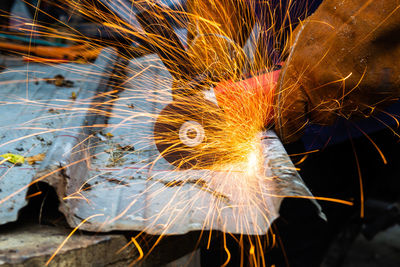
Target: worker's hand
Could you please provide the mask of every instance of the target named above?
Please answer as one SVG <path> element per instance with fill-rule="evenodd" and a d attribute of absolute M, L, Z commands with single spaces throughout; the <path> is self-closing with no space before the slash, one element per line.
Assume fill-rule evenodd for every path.
<path fill-rule="evenodd" d="M 283 68 L 278 85 L 275 100 L 275 126 L 278 134 L 284 142 L 292 142 L 299 138 L 305 126 L 310 122 L 324 125 L 331 124 L 339 117 L 352 118 L 370 116 L 373 111 L 379 109 L 382 104 L 386 104 L 400 96 L 400 10 L 399 1 L 393 0 L 368 1 L 362 0 L 325 0 L 314 14 L 304 21 L 303 25 L 299 25 L 292 37 L 292 48 Z"/>

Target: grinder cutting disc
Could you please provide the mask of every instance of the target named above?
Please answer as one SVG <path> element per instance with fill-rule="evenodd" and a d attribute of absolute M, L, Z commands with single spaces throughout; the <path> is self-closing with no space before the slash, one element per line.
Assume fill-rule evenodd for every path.
<path fill-rule="evenodd" d="M 179 168 L 200 168 L 212 165 L 218 157 L 218 151 L 215 146 L 217 144 L 221 134 L 221 125 L 218 113 L 222 111 L 214 103 L 200 98 L 191 97 L 181 101 L 175 101 L 167 105 L 160 113 L 154 125 L 154 138 L 157 148 L 163 157 L 170 163 Z"/>

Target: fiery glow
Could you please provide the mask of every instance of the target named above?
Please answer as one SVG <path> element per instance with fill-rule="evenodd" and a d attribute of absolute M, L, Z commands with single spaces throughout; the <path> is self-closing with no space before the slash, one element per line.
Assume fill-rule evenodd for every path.
<path fill-rule="evenodd" d="M 139 218 L 144 222 L 139 230 L 152 233 L 157 230 L 161 239 L 164 234 L 178 231 L 172 228 L 184 222 L 187 211 L 193 209 L 196 216 L 203 218 L 202 230 L 224 229 L 226 222 L 240 234 L 264 234 L 271 222 L 269 215 L 277 212 L 271 204 L 265 204 L 272 198 L 293 197 L 273 194 L 274 183 L 279 177 L 268 177 L 263 156 L 260 133 L 271 126 L 273 114 L 273 91 L 279 72 L 273 72 L 276 68 L 275 52 L 285 54 L 288 47 L 284 41 L 292 37 L 289 10 L 268 10 L 264 17 L 270 19 L 272 25 L 282 25 L 278 28 L 261 29 L 274 42 L 270 50 L 253 50 L 249 48 L 258 44 L 254 24 L 253 10 L 244 8 L 245 2 L 237 0 L 237 7 L 243 8 L 239 13 L 249 24 L 243 25 L 248 36 L 241 36 L 235 26 L 230 28 L 221 21 L 213 21 L 202 11 L 207 9 L 200 0 L 191 12 L 179 7 L 174 10 L 164 5 L 154 6 L 154 1 L 138 0 L 128 4 L 124 1 L 65 0 L 69 11 L 99 25 L 99 31 L 113 38 L 87 36 L 78 29 L 64 23 L 64 33 L 39 22 L 22 23 L 25 31 L 33 36 L 62 39 L 66 42 L 77 44 L 71 48 L 60 48 L 46 55 L 37 47 L 17 51 L 31 59 L 47 63 L 43 58 L 64 59 L 74 64 L 48 65 L 79 76 L 79 80 L 71 80 L 80 85 L 92 83 L 95 78 L 110 76 L 109 80 L 101 80 L 99 86 L 108 86 L 109 90 L 97 93 L 93 87 L 85 94 L 84 90 L 63 88 L 57 96 L 50 96 L 46 99 L 35 99 L 29 90 L 39 82 L 56 84 L 57 79 L 35 71 L 35 65 L 27 64 L 26 80 L 0 81 L 1 85 L 12 84 L 26 88 L 26 98 L 14 95 L 0 101 L 1 106 L 16 105 L 33 107 L 38 113 L 48 109 L 47 114 L 21 122 L 17 120 L 14 125 L 0 126 L 7 131 L 30 130 L 29 134 L 2 141 L 0 148 L 44 135 L 50 135 L 54 138 L 70 138 L 73 145 L 57 156 L 70 155 L 69 159 L 56 168 L 41 174 L 30 183 L 0 200 L 0 206 L 33 184 L 56 176 L 69 178 L 65 171 L 75 167 L 84 169 L 88 175 L 76 185 L 72 185 L 63 197 L 63 202 L 76 204 L 80 199 L 95 210 L 105 208 L 95 204 L 97 196 L 91 195 L 91 190 L 98 188 L 110 194 L 126 187 L 134 188 L 146 185 L 146 189 L 124 197 L 125 206 L 110 217 L 105 218 L 99 230 L 112 229 L 114 223 L 120 219 L 140 217 L 144 209 L 153 207 L 141 206 L 141 210 L 135 210 L 144 198 L 157 199 L 160 195 L 165 198 L 157 213 Z M 191 36 L 183 47 L 177 47 L 165 36 L 158 36 L 150 29 L 143 29 L 134 15 L 139 10 L 148 12 L 155 21 L 164 22 L 163 13 L 176 28 L 188 28 L 199 36 Z M 85 68 L 80 64 L 95 59 L 104 47 L 118 47 L 106 55 L 105 61 L 117 56 L 120 60 L 110 69 Z M 251 261 L 256 265 L 264 265 L 264 247 L 276 243 L 274 234 L 272 241 L 266 244 L 249 236 Z M 95 213 L 82 220 L 48 260 L 48 265 L 74 232 L 89 220 L 104 216 Z M 210 1 L 215 5 L 213 13 L 225 18 L 229 11 L 218 6 L 218 1 Z M 136 239 L 131 240 L 139 252 L 138 262 L 151 250 L 145 252 Z M 151 54 L 154 49 L 165 54 L 162 65 L 158 56 L 138 57 Z M 319 197 L 314 199 L 332 201 L 351 206 L 351 202 Z M 224 247 L 227 257 L 224 267 L 229 263 L 231 256 L 224 237 Z M 282 14 L 280 22 L 275 24 L 274 15 L 278 11 Z M 57 121 L 61 128 L 52 128 L 52 121 Z M 102 121 L 90 120 L 95 117 L 106 118 Z M 178 37 L 186 40 L 186 31 Z M 62 125 L 63 120 L 72 121 L 67 125 Z M 181 142 L 183 133 L 188 142 Z M 158 125 L 151 134 L 153 124 Z M 307 196 L 295 196 L 302 198 L 314 198 Z M 148 155 L 144 160 L 140 154 Z M 175 166 L 166 163 L 165 158 Z M 7 177 L 7 171 L 0 178 Z M 212 241 L 210 230 L 209 245 Z"/>

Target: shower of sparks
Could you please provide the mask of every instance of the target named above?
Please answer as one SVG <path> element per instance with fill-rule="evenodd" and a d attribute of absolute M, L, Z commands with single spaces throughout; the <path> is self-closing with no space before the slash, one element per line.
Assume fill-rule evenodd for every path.
<path fill-rule="evenodd" d="M 235 90 L 231 90 L 232 81 L 238 81 L 249 75 L 271 71 L 275 68 L 274 53 L 267 54 L 265 50 L 256 52 L 251 58 L 243 47 L 245 43 L 235 30 L 204 16 L 200 10 L 212 9 L 215 15 L 226 17 L 226 11 L 211 0 L 212 6 L 202 6 L 206 1 L 199 1 L 194 11 L 187 11 L 183 8 L 172 9 L 162 4 L 158 6 L 176 28 L 188 28 L 187 20 L 193 22 L 189 28 L 197 26 L 197 37 L 190 37 L 185 51 L 189 56 L 189 62 L 163 62 L 171 66 L 170 73 L 175 77 L 174 86 L 178 89 L 187 86 L 188 81 L 194 83 L 191 75 L 207 74 L 193 87 L 202 89 L 188 96 L 171 97 L 171 77 L 160 77 L 154 81 L 151 70 L 161 70 L 165 69 L 154 56 L 140 61 L 135 58 L 152 53 L 151 47 L 182 54 L 181 48 L 174 48 L 163 36 L 153 36 L 141 28 L 135 17 L 135 11 L 153 6 L 154 1 L 146 0 L 124 1 L 66 0 L 64 4 L 54 7 L 65 9 L 71 14 L 82 17 L 103 27 L 104 33 L 116 37 L 110 39 L 89 37 L 75 28 L 64 23 L 64 33 L 38 21 L 27 23 L 21 18 L 21 29 L 31 36 L 58 39 L 77 44 L 71 49 L 62 48 L 51 50 L 47 56 L 53 59 L 62 59 L 80 63 L 95 59 L 103 47 L 118 47 L 109 56 L 119 55 L 116 66 L 105 73 L 113 77 L 107 84 L 109 91 L 86 98 L 79 98 L 79 93 L 65 88 L 66 95 L 48 96 L 51 102 L 34 98 L 29 90 L 35 83 L 56 82 L 54 78 L 42 73 L 35 73 L 34 67 L 28 63 L 25 80 L 0 81 L 0 85 L 27 86 L 26 99 L 11 95 L 0 101 L 0 107 L 15 106 L 29 106 L 39 111 L 48 110 L 48 114 L 22 123 L 17 119 L 14 125 L 1 125 L 0 129 L 6 132 L 31 130 L 32 134 L 1 142 L 0 148 L 22 141 L 46 135 L 69 135 L 80 140 L 69 152 L 73 155 L 85 155 L 84 158 L 66 164 L 35 178 L 32 183 L 0 200 L 0 206 L 31 185 L 58 173 L 62 176 L 67 168 L 75 165 L 86 164 L 90 176 L 63 197 L 63 201 L 85 200 L 90 206 L 92 202 L 87 193 L 94 188 L 110 184 L 116 188 L 146 183 L 150 185 L 145 191 L 126 199 L 127 207 L 113 218 L 104 218 L 104 227 L 128 215 L 137 216 L 144 210 L 132 212 L 131 208 L 146 194 L 154 198 L 172 188 L 176 189 L 160 211 L 151 218 L 144 218 L 150 223 L 141 230 L 146 232 L 157 226 L 160 231 L 160 239 L 191 208 L 206 201 L 211 201 L 208 210 L 198 211 L 205 219 L 201 229 L 212 230 L 215 223 L 221 221 L 227 208 L 234 210 L 235 216 L 227 220 L 243 233 L 263 233 L 265 229 L 259 228 L 270 223 L 265 199 L 272 190 L 264 187 L 280 177 L 266 177 L 259 135 L 272 119 L 272 102 L 273 92 L 252 91 L 243 84 L 237 83 Z M 195 149 L 181 146 L 177 136 L 169 132 L 155 137 L 132 132 L 127 136 L 118 137 L 113 134 L 120 129 L 130 129 L 136 126 L 140 133 L 143 123 L 153 123 L 158 120 L 165 124 L 181 124 L 182 118 L 181 114 L 162 113 L 163 108 L 172 102 L 188 114 L 205 120 L 206 142 Z M 171 144 L 163 153 L 168 154 L 184 149 L 191 153 L 190 164 L 177 160 L 174 171 L 157 169 L 163 161 L 163 154 L 133 164 L 131 176 L 141 172 L 154 174 L 147 178 L 133 179 L 117 177 L 101 181 L 103 175 L 121 167 L 134 155 L 154 149 L 154 141 Z M 271 8 L 264 16 L 270 21 L 271 28 L 261 30 L 277 44 L 271 50 L 285 55 L 292 31 L 289 11 Z M 257 238 L 249 237 L 250 250 L 245 253 L 255 265 L 263 265 L 265 247 L 275 245 L 275 237 L 265 243 Z M 74 124 L 59 128 L 48 127 L 52 121 L 62 121 L 68 118 L 82 119 L 89 117 L 105 117 L 120 122 L 115 124 L 103 122 L 83 126 Z M 96 72 L 95 68 L 88 69 L 76 64 L 51 65 L 52 67 L 87 77 L 103 76 L 104 72 Z M 45 58 L 40 47 L 30 46 L 28 50 L 17 49 L 18 53 L 37 60 Z M 242 9 L 240 15 L 252 25 L 254 11 L 244 8 L 245 3 L 237 0 L 234 7 Z M 130 241 L 139 251 L 139 260 L 153 250 L 144 251 L 136 237 Z M 204 99 L 204 95 L 210 88 L 214 88 L 219 103 Z M 68 237 L 90 219 L 104 215 L 96 214 L 83 219 Z M 180 194 L 186 194 L 190 186 L 191 200 L 181 201 Z M 121 92 L 130 92 L 123 105 L 119 96 Z M 132 83 L 146 85 L 152 88 L 132 89 Z M 224 237 L 224 248 L 227 255 L 226 266 L 231 256 Z M 99 166 L 96 158 L 109 158 L 104 166 Z M 283 21 L 275 23 L 274 19 L 277 12 L 281 12 Z M 156 225 L 161 217 L 168 217 L 166 225 Z M 255 32 L 250 27 L 248 35 L 257 43 Z M 154 103 L 155 110 L 146 110 L 146 103 Z M 48 264 L 66 242 L 67 238 L 50 258 Z M 87 78 L 79 83 L 91 83 L 93 79 Z M 275 85 L 272 76 L 269 85 L 272 89 Z M 133 73 L 128 66 L 141 70 Z M 255 84 L 261 86 L 265 82 L 256 80 Z M 42 193 L 38 192 L 27 197 L 32 198 Z M 285 198 L 271 193 L 269 197 Z M 139 43 L 144 40 L 150 44 L 146 46 Z M 31 156 L 30 151 L 23 151 L 24 155 Z M 264 221 L 261 226 L 252 222 Z M 100 129 L 108 129 L 109 133 L 103 133 Z M 9 173 L 9 169 L 0 178 L 4 178 Z M 351 206 L 351 202 L 337 201 Z M 116 14 L 116 8 L 125 17 Z M 330 202 L 335 199 L 319 198 Z M 201 164 L 204 160 L 208 161 L 205 167 Z M 114 139 L 123 140 L 124 144 L 119 143 Z M 282 25 L 279 29 L 272 25 Z M 9 165 L 10 169 L 19 167 Z M 239 243 L 244 244 L 241 236 Z M 0 76 L 7 74 L 7 69 Z"/>

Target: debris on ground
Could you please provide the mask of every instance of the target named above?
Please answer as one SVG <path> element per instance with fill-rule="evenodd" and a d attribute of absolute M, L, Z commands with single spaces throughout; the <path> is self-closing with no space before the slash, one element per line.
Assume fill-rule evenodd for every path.
<path fill-rule="evenodd" d="M 123 157 L 125 156 L 123 152 L 112 149 L 106 152 L 110 154 L 109 161 L 109 163 L 105 166 L 108 167 L 112 167 L 121 166 L 125 161 L 125 159 Z"/>
<path fill-rule="evenodd" d="M 116 145 L 117 149 L 125 151 L 135 151 L 135 149 L 133 145 L 130 145 L 122 146 L 119 144 Z"/>
<path fill-rule="evenodd" d="M 72 100 L 76 100 L 77 96 L 75 92 L 73 91 L 71 94 L 71 98 Z"/>
<path fill-rule="evenodd" d="M 2 164 L 7 161 L 18 166 L 22 165 L 24 163 L 25 159 L 23 156 L 15 154 L 9 153 L 4 154 L 0 155 L 0 157 L 3 157 L 4 159 L 0 161 L 0 164 Z"/>
<path fill-rule="evenodd" d="M 45 154 L 43 153 L 38 154 L 33 156 L 27 157 L 25 157 L 20 155 L 9 153 L 4 154 L 0 155 L 3 159 L 4 160 L 0 160 L 0 165 L 4 163 L 5 162 L 9 162 L 18 166 L 22 165 L 26 161 L 29 165 L 33 165 L 34 164 L 38 161 L 43 161 L 45 157 Z"/>
<path fill-rule="evenodd" d="M 53 108 L 50 108 L 48 111 L 49 113 L 60 114 L 60 111 L 57 110 Z"/>
<path fill-rule="evenodd" d="M 47 82 L 45 83 L 53 84 L 59 87 L 65 87 L 70 88 L 74 86 L 74 82 L 70 80 L 66 80 L 64 76 L 60 74 L 58 74 L 53 77 L 55 78 L 45 78 L 43 79 Z"/>
<path fill-rule="evenodd" d="M 38 161 L 43 161 L 45 157 L 45 154 L 43 153 L 41 153 L 36 155 L 28 157 L 25 158 L 29 165 L 33 165 L 34 164 Z"/>
<path fill-rule="evenodd" d="M 125 156 L 135 151 L 135 147 L 132 145 L 127 145 L 123 146 L 119 144 L 110 144 L 111 146 L 112 147 L 104 151 L 109 154 L 110 154 L 109 161 L 108 159 L 109 163 L 105 166 L 110 167 L 120 166 L 123 165 L 126 161 L 126 160 Z M 111 135 L 113 134 L 108 133 Z M 108 136 L 108 134 L 105 135 Z"/>

